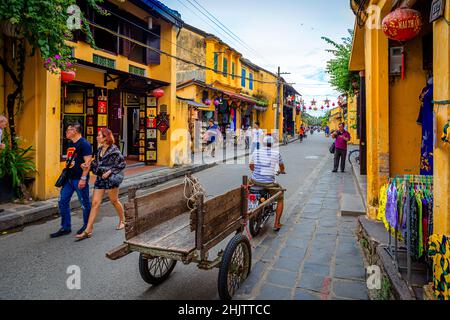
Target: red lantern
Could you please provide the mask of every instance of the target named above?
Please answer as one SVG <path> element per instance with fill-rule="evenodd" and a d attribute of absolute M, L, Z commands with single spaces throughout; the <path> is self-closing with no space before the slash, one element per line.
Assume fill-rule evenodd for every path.
<path fill-rule="evenodd" d="M 335 107 L 335 105 L 337 104 L 333 103 L 332 106 Z"/>
<path fill-rule="evenodd" d="M 152 95 L 157 98 L 159 98 L 163 97 L 165 93 L 164 90 L 160 89 L 155 89 L 154 91 L 153 89 Z"/>
<path fill-rule="evenodd" d="M 206 99 L 204 103 L 206 106 L 210 106 L 211 104 L 211 100 L 207 99 Z"/>
<path fill-rule="evenodd" d="M 420 32 L 422 28 L 423 24 L 422 19 L 420 12 L 412 9 L 406 8 L 399 8 L 389 14 L 384 18 L 382 23 L 383 27 L 383 31 L 389 39 L 404 42 L 412 39 L 417 36 Z"/>
<path fill-rule="evenodd" d="M 309 110 L 312 110 L 312 107 L 310 105 Z"/>
<path fill-rule="evenodd" d="M 324 110 L 324 106 L 322 106 L 321 109 Z"/>
<path fill-rule="evenodd" d="M 68 97 L 67 96 L 67 84 L 71 82 L 75 79 L 76 74 L 75 71 L 71 70 L 69 71 L 61 71 L 61 81 L 65 83 L 64 90 L 64 98 Z"/>

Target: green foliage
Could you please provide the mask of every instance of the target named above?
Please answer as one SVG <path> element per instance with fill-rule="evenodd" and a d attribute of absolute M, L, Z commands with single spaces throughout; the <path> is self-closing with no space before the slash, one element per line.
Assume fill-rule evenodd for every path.
<path fill-rule="evenodd" d="M 265 107 L 267 107 L 269 105 L 269 101 L 262 93 L 258 92 L 258 93 L 253 95 L 254 98 L 258 100 L 258 105 Z"/>
<path fill-rule="evenodd" d="M 20 36 L 25 38 L 34 50 L 39 49 L 43 60 L 46 62 L 45 67 L 51 72 L 58 72 L 57 67 L 61 67 L 61 70 L 70 69 L 73 62 L 71 48 L 65 41 L 73 38 L 72 32 L 69 30 L 67 22 L 72 12 L 67 12 L 70 6 L 76 4 L 76 0 L 4 0 L 0 2 L 0 21 L 6 21 L 15 26 Z M 80 17 L 82 21 L 81 29 L 87 36 L 87 43 L 94 45 L 93 39 L 88 22 L 82 13 Z M 104 12 L 96 5 L 103 0 L 87 0 L 88 4 L 99 12 Z M 68 63 L 70 67 L 66 67 Z"/>
<path fill-rule="evenodd" d="M 351 95 L 355 92 L 352 84 L 354 81 L 358 82 L 359 78 L 357 74 L 350 71 L 349 66 L 352 48 L 353 30 L 348 30 L 350 36 L 341 39 L 343 43 L 339 44 L 327 37 L 322 37 L 322 39 L 335 48 L 326 50 L 334 55 L 334 58 L 327 62 L 327 71 L 330 75 L 330 84 L 339 92 L 343 94 L 349 94 Z"/>
<path fill-rule="evenodd" d="M 21 188 L 28 174 L 37 170 L 34 164 L 33 157 L 29 156 L 30 153 L 34 151 L 31 146 L 27 148 L 12 148 L 10 142 L 9 135 L 6 130 L 3 130 L 5 138 L 4 142 L 6 147 L 0 151 L 0 178 L 7 176 L 11 177 L 12 179 L 13 186 L 19 196 L 21 196 Z"/>

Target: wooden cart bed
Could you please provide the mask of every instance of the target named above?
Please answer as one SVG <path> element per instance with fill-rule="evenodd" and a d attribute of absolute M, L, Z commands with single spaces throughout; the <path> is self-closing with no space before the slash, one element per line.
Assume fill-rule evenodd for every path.
<path fill-rule="evenodd" d="M 196 247 L 195 244 L 195 232 L 191 232 L 190 221 L 190 213 L 188 212 L 183 214 L 165 222 L 124 242 L 127 244 L 138 247 L 144 247 L 153 250 L 175 252 L 184 255 L 188 255 L 194 251 Z"/>

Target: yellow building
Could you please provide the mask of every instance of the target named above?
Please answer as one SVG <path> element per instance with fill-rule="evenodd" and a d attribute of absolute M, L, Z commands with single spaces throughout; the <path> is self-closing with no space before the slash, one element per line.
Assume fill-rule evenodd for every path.
<path fill-rule="evenodd" d="M 91 27 L 98 50 L 95 50 L 86 44 L 81 36 L 76 34 L 73 40 L 69 44 L 73 49 L 73 55 L 76 60 L 76 79 L 66 86 L 61 83 L 60 76 L 52 75 L 44 69 L 42 60 L 39 56 L 27 57 L 24 87 L 24 106 L 21 114 L 17 116 L 16 130 L 25 146 L 32 145 L 36 151 L 35 156 L 37 171 L 33 188 L 33 195 L 38 199 L 47 199 L 55 196 L 59 193 L 54 184 L 64 164 L 67 145 L 65 130 L 69 121 L 78 121 L 84 126 L 84 136 L 96 147 L 96 132 L 103 127 L 109 127 L 113 132 L 117 142 L 128 159 L 152 164 L 173 165 L 170 152 L 173 143 L 169 137 L 176 127 L 176 64 L 174 60 L 163 54 L 156 53 L 152 48 L 157 48 L 167 54 L 176 55 L 176 36 L 183 23 L 179 14 L 155 0 L 137 1 L 104 1 L 101 6 L 109 12 L 109 16 L 103 16 L 87 8 L 85 1 L 79 1 L 80 7 L 91 23 Z M 1 87 L 0 94 L 2 107 L 12 87 L 9 79 L 0 76 Z M 156 127 L 156 122 L 154 118 L 159 115 L 168 117 L 170 128 L 164 136 Z M 11 52 L 11 42 L 4 40 L 0 53 Z M 152 91 L 160 87 L 164 92 L 164 96 L 158 99 L 152 96 Z"/>
<path fill-rule="evenodd" d="M 450 110 L 447 103 L 450 93 L 450 85 L 448 75 L 450 71 L 450 26 L 446 21 L 450 21 L 450 7 L 447 2 L 442 16 L 437 16 L 433 22 L 429 22 L 432 1 L 410 1 L 406 4 L 422 13 L 423 26 L 421 33 L 409 42 L 400 43 L 389 40 L 383 32 L 380 25 L 382 19 L 394 9 L 394 1 L 384 1 L 372 0 L 367 2 L 366 7 L 354 11 L 358 16 L 355 25 L 355 32 L 350 67 L 351 71 L 363 71 L 365 83 L 364 92 L 366 99 L 367 149 L 367 187 L 368 215 L 372 218 L 376 218 L 380 186 L 393 176 L 408 174 L 420 174 L 421 164 L 422 128 L 416 123 L 421 105 L 419 98 L 430 74 L 434 79 L 434 119 L 437 135 L 434 148 L 434 232 L 440 234 L 450 234 L 450 149 L 440 141 L 440 132 L 450 118 Z M 405 78 L 401 78 L 402 52 L 405 53 Z M 364 20 L 364 11 L 370 15 Z"/>
<path fill-rule="evenodd" d="M 348 101 L 348 109 L 347 114 L 346 125 L 347 129 L 351 136 L 351 141 L 350 139 L 349 144 L 355 145 L 359 145 L 360 142 L 358 138 L 357 127 L 357 116 L 358 118 L 357 109 L 357 95 L 350 97 Z"/>
<path fill-rule="evenodd" d="M 195 61 L 195 66 L 182 60 L 177 62 L 177 95 L 180 107 L 185 110 L 184 127 L 189 130 L 191 137 L 191 150 L 196 152 L 201 150 L 201 139 L 197 138 L 206 130 L 209 119 L 213 119 L 219 126 L 224 136 L 229 127 L 238 137 L 241 133 L 241 129 L 251 127 L 258 121 L 263 129 L 270 131 L 276 128 L 275 117 L 276 113 L 277 81 L 276 75 L 263 69 L 245 58 L 237 51 L 215 36 L 189 25 L 185 25 L 178 35 L 178 45 L 177 54 L 185 60 L 190 61 Z M 283 111 L 283 104 L 281 101 L 279 111 L 281 116 Z M 280 129 L 283 117 L 279 116 Z"/>
<path fill-rule="evenodd" d="M 343 111 L 341 107 L 339 106 L 330 110 L 330 115 L 328 125 L 330 129 L 330 132 L 337 130 L 338 130 L 339 126 L 340 123 L 344 122 L 343 113 Z"/>

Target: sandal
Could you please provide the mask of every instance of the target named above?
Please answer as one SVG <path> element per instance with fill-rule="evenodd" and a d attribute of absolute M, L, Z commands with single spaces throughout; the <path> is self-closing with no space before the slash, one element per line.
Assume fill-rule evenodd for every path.
<path fill-rule="evenodd" d="M 116 228 L 116 230 L 118 230 L 119 231 L 124 229 L 125 227 L 125 222 L 122 222 L 122 220 Z"/>
<path fill-rule="evenodd" d="M 85 231 L 83 232 L 79 235 L 76 236 L 77 240 L 75 241 L 78 242 L 86 239 L 91 238 L 92 234 L 92 233 L 93 232 L 89 233 Z"/>
<path fill-rule="evenodd" d="M 283 226 L 283 224 L 279 224 L 281 225 L 279 227 L 275 227 L 274 226 L 273 231 L 278 232 L 280 231 Z"/>

